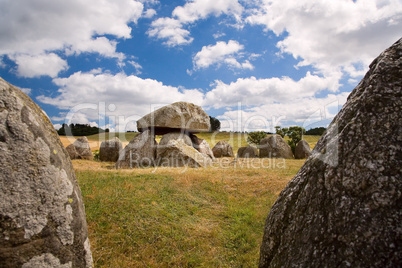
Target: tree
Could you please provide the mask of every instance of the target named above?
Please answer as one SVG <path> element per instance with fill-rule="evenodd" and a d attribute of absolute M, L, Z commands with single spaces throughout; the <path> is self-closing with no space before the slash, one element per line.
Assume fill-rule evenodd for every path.
<path fill-rule="evenodd" d="M 219 131 L 221 125 L 220 121 L 216 118 L 209 116 L 210 120 L 211 129 L 210 131 L 212 132 Z"/>
<path fill-rule="evenodd" d="M 252 144 L 259 145 L 262 139 L 266 137 L 267 136 L 266 132 L 262 131 L 256 131 L 248 133 L 247 138 L 247 142 Z"/>
<path fill-rule="evenodd" d="M 280 128 L 278 125 L 276 128 L 275 126 L 276 132 L 276 134 L 283 136 L 281 137 L 288 136 L 289 138 L 289 140 L 287 142 L 291 148 L 293 152 L 294 153 L 296 145 L 302 138 L 306 131 L 305 130 L 303 127 L 296 126 L 292 126 L 288 128 Z"/>

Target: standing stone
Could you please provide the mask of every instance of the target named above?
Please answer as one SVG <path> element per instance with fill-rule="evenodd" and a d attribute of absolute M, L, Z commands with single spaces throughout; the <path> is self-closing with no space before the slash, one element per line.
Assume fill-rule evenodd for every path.
<path fill-rule="evenodd" d="M 279 158 L 292 159 L 293 155 L 292 151 L 290 147 L 283 138 L 279 135 L 272 135 L 274 136 L 267 137 L 261 140 L 259 147 L 260 152 L 259 155 L 262 158 L 266 157 L 271 158 Z"/>
<path fill-rule="evenodd" d="M 251 145 L 246 147 L 241 147 L 238 149 L 237 156 L 239 158 L 258 158 L 258 151 L 257 147 Z"/>
<path fill-rule="evenodd" d="M 309 157 L 311 153 L 311 151 L 308 142 L 304 140 L 300 140 L 297 144 L 295 148 L 295 159 L 304 159 Z"/>
<path fill-rule="evenodd" d="M 148 129 L 153 130 L 153 133 L 162 135 L 171 132 L 186 132 L 190 133 L 207 132 L 210 130 L 210 120 L 208 114 L 199 106 L 185 102 L 177 102 L 163 107 L 145 116 L 137 121 L 137 127 L 140 132 L 142 132 Z"/>
<path fill-rule="evenodd" d="M 38 105 L 20 90 L 0 78 L 0 267 L 92 267 L 92 258 L 88 238 L 88 233 L 84 207 L 81 194 L 70 159 L 49 119 Z"/>
<path fill-rule="evenodd" d="M 147 130 L 139 134 L 133 138 L 125 148 L 121 152 L 118 160 L 116 163 L 116 168 L 128 168 L 145 167 L 149 167 L 154 166 L 156 157 L 156 148 L 158 143 L 156 141 L 154 135 L 152 135 L 151 131 Z"/>
<path fill-rule="evenodd" d="M 213 160 L 214 160 L 214 156 L 211 148 L 206 140 L 198 138 L 196 135 L 192 134 L 190 136 L 192 143 L 193 147 L 201 153 L 206 155 L 212 159 Z"/>
<path fill-rule="evenodd" d="M 332 122 L 313 150 L 312 154 L 301 169 L 281 193 L 267 217 L 260 258 L 260 267 L 400 267 L 402 262 L 402 110 L 402 38 L 371 62 L 369 71 L 348 98 L 347 102 Z"/>
<path fill-rule="evenodd" d="M 116 162 L 118 161 L 120 151 L 124 148 L 122 148 L 122 143 L 118 137 L 114 137 L 116 138 L 108 140 L 102 142 L 99 151 L 99 161 Z"/>
<path fill-rule="evenodd" d="M 234 156 L 232 146 L 226 141 L 220 141 L 213 147 L 212 151 L 214 155 L 214 157 L 220 158 L 221 157 L 232 157 Z"/>
<path fill-rule="evenodd" d="M 187 166 L 195 168 L 201 167 L 205 167 L 210 166 L 212 162 L 211 158 L 206 155 L 201 153 L 191 146 L 185 143 L 183 139 L 170 139 L 167 143 L 158 145 L 157 154 L 158 155 L 157 162 L 158 166 L 173 167 L 182 167 Z"/>
<path fill-rule="evenodd" d="M 87 137 L 84 136 L 77 139 L 74 143 L 69 145 L 66 149 L 69 154 L 71 159 L 78 159 L 93 160 L 93 155 Z M 75 148 L 70 148 L 73 147 Z"/>

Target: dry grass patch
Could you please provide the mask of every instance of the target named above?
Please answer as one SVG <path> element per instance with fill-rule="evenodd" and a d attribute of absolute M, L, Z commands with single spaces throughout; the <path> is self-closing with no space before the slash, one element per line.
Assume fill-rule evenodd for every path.
<path fill-rule="evenodd" d="M 168 267 L 175 266 L 194 267 L 250 267 L 257 266 L 265 219 L 270 208 L 280 192 L 303 164 L 303 160 L 279 160 L 268 162 L 268 159 L 240 159 L 236 161 L 232 157 L 217 160 L 213 167 L 196 169 L 186 168 L 154 168 L 123 170 L 115 170 L 113 163 L 105 163 L 75 159 L 73 163 L 82 192 L 86 208 L 89 232 L 96 267 Z"/>

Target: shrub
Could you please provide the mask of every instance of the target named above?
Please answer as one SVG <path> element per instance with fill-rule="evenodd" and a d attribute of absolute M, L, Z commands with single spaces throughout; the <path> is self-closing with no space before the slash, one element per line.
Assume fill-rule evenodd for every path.
<path fill-rule="evenodd" d="M 293 126 L 288 128 L 281 128 L 278 126 L 275 127 L 276 131 L 276 134 L 281 135 L 283 138 L 285 135 L 289 137 L 288 143 L 291 148 L 293 153 L 295 152 L 295 148 L 297 144 L 302 138 L 305 133 L 305 129 L 302 127 L 297 126 Z"/>
<path fill-rule="evenodd" d="M 266 137 L 267 136 L 266 132 L 262 131 L 256 131 L 248 133 L 247 138 L 247 142 L 252 144 L 259 145 L 262 139 Z"/>

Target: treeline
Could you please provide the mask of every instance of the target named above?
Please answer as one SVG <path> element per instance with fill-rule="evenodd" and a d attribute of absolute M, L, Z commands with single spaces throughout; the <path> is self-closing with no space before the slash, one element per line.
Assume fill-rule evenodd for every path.
<path fill-rule="evenodd" d="M 309 130 L 305 132 L 305 135 L 316 135 L 320 136 L 325 132 L 326 128 L 324 127 L 317 127 L 319 128 L 314 128 Z"/>
<path fill-rule="evenodd" d="M 63 124 L 61 128 L 57 131 L 60 136 L 67 136 L 65 135 L 72 136 L 87 136 L 96 134 L 100 133 L 109 132 L 109 128 L 105 130 L 97 127 L 93 127 L 87 124 L 74 124 L 66 125 L 68 124 Z"/>

